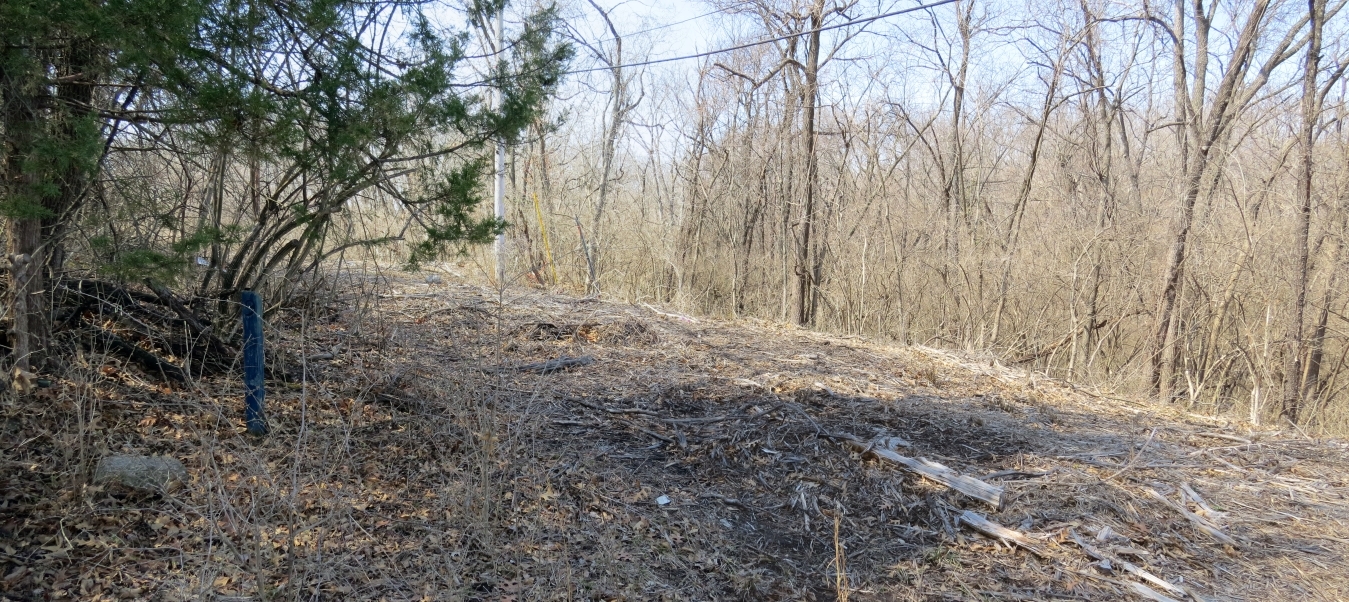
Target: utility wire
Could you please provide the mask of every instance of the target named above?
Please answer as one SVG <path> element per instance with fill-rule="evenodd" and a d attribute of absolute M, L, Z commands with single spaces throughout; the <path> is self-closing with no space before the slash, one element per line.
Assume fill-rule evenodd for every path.
<path fill-rule="evenodd" d="M 707 17 L 723 13 L 723 10 L 716 10 L 679 21 L 652 27 L 648 29 L 623 34 L 624 37 L 635 36 L 641 35 L 681 25 Z M 495 57 L 514 47 L 514 42 L 505 48 L 484 54 L 461 57 L 470 60 Z M 616 38 L 609 37 L 595 41 L 601 43 L 614 41 Z"/>
<path fill-rule="evenodd" d="M 609 71 L 616 68 L 637 67 L 706 57 L 777 42 L 814 33 L 837 29 L 870 22 L 953 3 L 959 0 L 937 0 L 937 1 L 870 17 L 862 18 L 771 38 L 724 48 L 693 54 L 604 67 L 599 67 L 568 71 L 567 74 L 575 74 L 602 71 Z"/>
<path fill-rule="evenodd" d="M 623 36 L 635 36 L 670 28 L 710 16 L 723 13 L 720 9 L 706 13 L 685 19 L 677 22 L 660 25 L 644 30 L 623 34 Z M 605 38 L 597 42 L 607 42 L 612 41 L 616 38 Z"/>

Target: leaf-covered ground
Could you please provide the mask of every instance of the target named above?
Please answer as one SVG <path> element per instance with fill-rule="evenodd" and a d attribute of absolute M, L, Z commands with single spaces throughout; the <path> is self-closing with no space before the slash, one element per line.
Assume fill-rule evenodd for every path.
<path fill-rule="evenodd" d="M 4 395 L 0 447 L 0 597 L 9 600 L 945 600 L 1142 599 L 1138 583 L 1178 600 L 1340 600 L 1349 598 L 1348 445 L 1095 394 L 982 359 L 922 348 L 900 348 L 764 323 L 696 320 L 654 308 L 517 290 L 505 292 L 405 278 L 352 280 L 336 296 L 317 295 L 272 313 L 269 350 L 307 378 L 269 385 L 270 436 L 258 440 L 242 434 L 240 386 L 226 378 L 171 390 L 111 357 L 77 356 L 66 376 L 34 396 Z M 169 454 L 188 465 L 192 482 L 172 496 L 120 490 L 86 482 L 98 457 L 112 453 Z M 1006 489 L 1001 510 L 860 452 L 844 436 L 931 460 Z M 958 517 L 968 510 L 1027 535 L 1041 554 L 978 534 Z M 1175 589 L 1147 581 L 1127 567 L 1144 571 Z"/>

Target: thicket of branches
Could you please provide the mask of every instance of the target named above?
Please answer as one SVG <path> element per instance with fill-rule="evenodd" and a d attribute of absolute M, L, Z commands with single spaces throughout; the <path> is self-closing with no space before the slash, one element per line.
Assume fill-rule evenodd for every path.
<path fill-rule="evenodd" d="M 585 74 L 571 104 L 554 108 L 571 122 L 555 134 L 542 130 L 512 153 L 518 271 L 533 280 L 558 279 L 617 296 L 676 304 L 690 311 L 792 321 L 823 329 L 980 351 L 1061 377 L 1184 403 L 1203 411 L 1344 428 L 1349 389 L 1344 246 L 1349 207 L 1349 136 L 1344 129 L 1347 14 L 1342 0 L 1253 0 L 960 2 L 893 20 L 810 34 L 815 28 L 907 6 L 830 0 L 754 0 L 720 3 L 743 42 L 797 32 L 800 36 L 703 60 L 688 78 L 648 68 L 623 68 L 654 35 L 591 34 L 578 55 L 603 70 Z M 581 5 L 574 9 L 595 24 L 601 6 Z M 545 250 L 539 226 L 552 237 Z"/>
<path fill-rule="evenodd" d="M 478 210 L 492 142 L 512 139 L 537 120 L 571 53 L 554 35 L 556 15 L 550 6 L 513 11 L 509 39 L 493 36 L 488 21 L 504 9 L 504 1 L 484 0 L 453 7 L 421 2 L 355 2 L 346 0 L 161 2 L 153 0 L 102 3 L 5 0 L 0 4 L 0 186 L 0 208 L 9 245 L 5 313 L 16 386 L 26 388 L 70 351 L 51 338 L 118 351 L 170 379 L 182 379 L 193 364 L 199 371 L 231 364 L 238 292 L 253 288 L 279 304 L 335 254 L 417 236 L 403 259 L 417 262 L 491 239 L 504 224 Z"/>

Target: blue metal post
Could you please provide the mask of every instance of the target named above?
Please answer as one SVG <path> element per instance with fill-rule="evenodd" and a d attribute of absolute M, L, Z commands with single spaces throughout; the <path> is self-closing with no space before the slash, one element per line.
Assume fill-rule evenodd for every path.
<path fill-rule="evenodd" d="M 243 328 L 244 381 L 246 389 L 246 419 L 248 432 L 255 435 L 264 435 L 268 430 L 265 417 L 264 356 L 262 313 L 262 303 L 260 295 L 253 291 L 243 291 L 241 295 Z"/>

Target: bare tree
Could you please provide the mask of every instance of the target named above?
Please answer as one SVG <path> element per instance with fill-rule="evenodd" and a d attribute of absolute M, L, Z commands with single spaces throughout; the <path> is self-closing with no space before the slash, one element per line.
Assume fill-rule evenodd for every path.
<path fill-rule="evenodd" d="M 1296 424 L 1301 413 L 1306 393 L 1314 389 L 1320 368 L 1320 342 L 1324 338 L 1326 319 L 1324 315 L 1319 321 L 1312 339 L 1316 342 L 1310 347 L 1304 337 L 1304 325 L 1310 276 L 1310 239 L 1313 208 L 1314 154 L 1318 123 L 1323 113 L 1325 92 L 1345 73 L 1343 66 L 1331 72 L 1324 89 L 1319 82 L 1327 4 L 1326 0 L 1308 0 L 1307 20 L 1309 27 L 1302 81 L 1301 119 L 1298 141 L 1300 152 L 1297 192 L 1299 207 L 1294 245 L 1296 249 L 1294 300 L 1288 334 L 1289 349 L 1285 359 L 1285 379 L 1281 414 Z M 1327 298 L 1322 314 L 1326 314 L 1329 303 Z M 1331 268 L 1333 281 L 1334 263 L 1339 262 L 1337 257 Z"/>
<path fill-rule="evenodd" d="M 616 146 L 631 113 L 642 101 L 641 91 L 634 99 L 631 87 L 638 76 L 624 66 L 624 40 L 611 18 L 610 11 L 606 10 L 593 0 L 587 1 L 602 19 L 611 37 L 608 41 L 609 49 L 602 48 L 603 44 L 589 42 L 577 35 L 573 38 L 590 50 L 593 57 L 605 66 L 610 76 L 610 85 L 607 104 L 607 114 L 604 120 L 601 147 L 600 167 L 594 209 L 590 224 L 590 240 L 582 242 L 587 264 L 586 290 L 591 294 L 597 294 L 600 289 L 601 249 L 605 240 L 601 231 L 602 221 L 611 192 Z"/>
<path fill-rule="evenodd" d="M 1168 23 L 1155 16 L 1147 16 L 1169 34 L 1173 48 L 1173 67 L 1176 110 L 1175 124 L 1183 186 L 1177 222 L 1163 274 L 1153 345 L 1150 385 L 1154 394 L 1169 400 L 1173 393 L 1174 370 L 1179 351 L 1176 341 L 1182 318 L 1175 311 L 1183 275 L 1196 204 L 1207 180 L 1213 176 L 1210 170 L 1221 170 L 1222 149 L 1218 148 L 1254 97 L 1262 90 L 1275 69 L 1293 56 L 1307 39 L 1298 35 L 1306 19 L 1287 29 L 1285 35 L 1260 57 L 1277 19 L 1270 11 L 1270 0 L 1256 0 L 1240 19 L 1239 32 L 1218 74 L 1219 85 L 1210 98 L 1207 90 L 1211 52 L 1210 37 L 1218 1 L 1206 7 L 1201 0 L 1190 5 L 1178 0 L 1172 21 Z M 1187 23 L 1194 24 L 1193 52 L 1186 51 L 1191 38 L 1186 33 Z"/>

